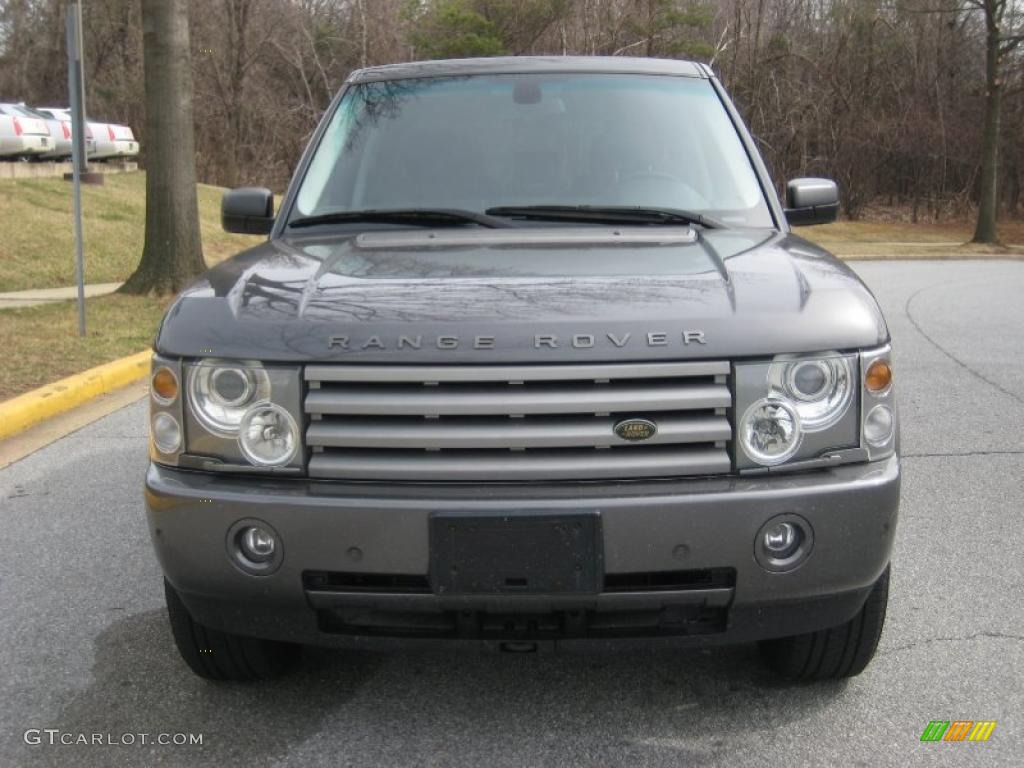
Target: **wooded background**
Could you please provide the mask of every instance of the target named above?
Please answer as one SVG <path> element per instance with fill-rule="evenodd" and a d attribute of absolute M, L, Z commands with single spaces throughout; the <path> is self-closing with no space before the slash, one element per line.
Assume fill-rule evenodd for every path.
<path fill-rule="evenodd" d="M 915 220 L 969 216 L 978 201 L 986 88 L 986 19 L 983 0 L 721 0 L 192 0 L 190 13 L 198 178 L 224 187 L 255 183 L 282 189 L 328 101 L 352 69 L 375 64 L 428 58 L 508 54 L 598 54 L 689 58 L 711 63 L 738 104 L 778 182 L 800 175 L 824 175 L 839 181 L 845 214 L 854 218 L 869 213 L 898 214 Z M 146 150 L 140 0 L 83 0 L 89 115 L 132 125 Z M 0 0 L 0 98 L 44 106 L 67 103 L 63 13 L 66 0 Z M 1000 63 L 1002 95 L 998 185 L 1001 215 L 1024 215 L 1024 47 L 1008 47 Z M 1008 40 L 1024 28 L 1024 3 L 1006 0 L 1000 33 Z"/>

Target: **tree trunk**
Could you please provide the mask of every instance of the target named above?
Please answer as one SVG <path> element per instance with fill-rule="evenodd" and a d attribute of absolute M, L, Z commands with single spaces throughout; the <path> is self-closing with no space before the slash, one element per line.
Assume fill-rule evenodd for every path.
<path fill-rule="evenodd" d="M 145 241 L 140 264 L 120 291 L 133 294 L 164 294 L 178 292 L 206 268 L 202 253 L 197 201 L 188 12 L 187 0 L 142 0 L 147 156 Z"/>
<path fill-rule="evenodd" d="M 980 194 L 977 224 L 972 242 L 998 245 L 997 223 L 997 180 L 1001 101 L 1002 89 L 1000 66 L 1000 50 L 1001 42 L 997 19 L 993 18 L 991 13 L 986 7 L 986 84 L 985 117 L 982 148 Z"/>

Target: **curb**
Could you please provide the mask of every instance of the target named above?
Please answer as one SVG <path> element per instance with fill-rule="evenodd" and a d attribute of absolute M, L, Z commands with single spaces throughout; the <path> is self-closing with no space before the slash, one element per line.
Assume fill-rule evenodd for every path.
<path fill-rule="evenodd" d="M 100 395 L 117 389 L 145 377 L 149 372 L 152 353 L 150 349 L 136 354 L 95 367 L 26 393 L 0 403 L 0 440 L 8 437 L 44 420 L 74 408 Z"/>
<path fill-rule="evenodd" d="M 920 252 L 912 253 L 908 252 L 897 255 L 881 253 L 841 254 L 833 254 L 840 260 L 845 262 L 852 261 L 1019 261 L 1024 260 L 1024 255 L 1013 252 L 1007 253 L 962 253 L 941 251 L 939 252 Z"/>

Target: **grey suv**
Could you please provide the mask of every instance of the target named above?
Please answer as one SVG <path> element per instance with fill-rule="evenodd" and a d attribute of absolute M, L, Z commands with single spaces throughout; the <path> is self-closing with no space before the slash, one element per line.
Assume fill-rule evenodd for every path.
<path fill-rule="evenodd" d="M 839 202 L 835 184 L 818 178 L 792 181 L 782 208 L 752 139 L 709 68 L 688 62 L 617 58 L 497 58 L 395 65 L 355 71 L 332 104 L 303 156 L 276 216 L 270 191 L 256 188 L 229 191 L 223 199 L 223 224 L 229 231 L 269 234 L 267 241 L 220 264 L 183 292 L 167 313 L 156 341 L 151 390 L 151 463 L 145 482 L 149 524 L 163 572 L 172 631 L 185 661 L 202 677 L 259 678 L 283 670 L 302 644 L 361 645 L 368 636 L 482 639 L 526 648 L 541 641 L 669 635 L 694 642 L 760 642 L 767 663 L 790 679 L 824 679 L 858 674 L 874 654 L 884 618 L 899 493 L 898 439 L 888 329 L 873 296 L 851 270 L 789 228 L 834 220 Z"/>

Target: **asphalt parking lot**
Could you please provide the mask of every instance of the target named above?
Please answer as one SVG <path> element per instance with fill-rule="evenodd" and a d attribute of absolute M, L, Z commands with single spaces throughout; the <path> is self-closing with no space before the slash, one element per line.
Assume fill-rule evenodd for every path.
<path fill-rule="evenodd" d="M 1019 765 L 1024 728 L 1024 261 L 864 262 L 855 265 L 884 306 L 895 343 L 905 472 L 888 620 L 876 659 L 863 675 L 845 683 L 785 686 L 764 671 L 753 646 L 700 650 L 640 642 L 593 650 L 519 655 L 449 649 L 310 651 L 296 675 L 261 685 L 213 685 L 194 677 L 176 655 L 166 621 L 159 569 L 153 556 L 142 512 L 141 482 L 146 462 L 144 402 L 129 406 L 0 471 L 0 766 L 67 764 L 81 765 L 480 766 Z M 202 733 L 202 746 L 25 745 L 26 729 L 54 729 L 75 734 Z M 921 743 L 920 735 L 930 720 L 998 720 L 987 743 Z"/>

